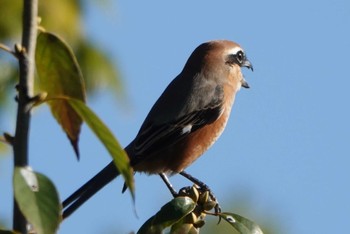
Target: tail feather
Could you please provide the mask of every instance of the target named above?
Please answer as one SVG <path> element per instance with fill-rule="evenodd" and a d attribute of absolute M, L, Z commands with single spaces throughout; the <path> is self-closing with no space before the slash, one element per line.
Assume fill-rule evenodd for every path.
<path fill-rule="evenodd" d="M 90 198 L 101 189 L 115 178 L 120 175 L 120 173 L 115 166 L 113 162 L 111 162 L 103 169 L 91 179 L 82 186 L 71 195 L 67 199 L 63 201 L 62 205 L 64 209 L 62 215 L 63 219 L 70 215 L 82 205 Z"/>

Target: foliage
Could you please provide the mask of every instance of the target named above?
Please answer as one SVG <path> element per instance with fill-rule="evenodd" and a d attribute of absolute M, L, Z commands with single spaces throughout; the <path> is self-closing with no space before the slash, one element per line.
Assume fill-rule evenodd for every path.
<path fill-rule="evenodd" d="M 83 16 L 83 2 L 78 0 L 62 0 L 58 1 L 52 0 L 39 1 L 39 16 L 41 20 L 41 25 L 45 28 L 47 28 L 64 38 L 70 45 L 75 53 L 80 64 L 81 70 L 84 75 L 85 84 L 88 95 L 92 95 L 98 91 L 102 87 L 107 88 L 119 97 L 123 96 L 122 89 L 122 84 L 118 70 L 115 63 L 105 50 L 97 47 L 95 43 L 92 43 L 90 39 L 84 35 L 84 25 L 81 19 Z M 0 7 L 0 42 L 7 43 L 14 41 L 18 41 L 21 34 L 22 25 L 22 1 L 5 0 L 1 0 Z M 16 61 L 12 57 L 0 51 L 0 58 L 1 62 L 0 67 L 0 117 L 5 113 L 4 109 L 12 99 L 13 89 L 17 81 L 18 74 Z M 98 1 L 89 1 L 93 4 L 102 4 Z M 108 1 L 103 1 L 103 4 L 108 4 Z"/>
<path fill-rule="evenodd" d="M 204 190 L 195 185 L 194 186 L 181 189 L 178 196 L 163 206 L 157 213 L 144 223 L 137 233 L 140 234 L 156 234 L 163 233 L 164 230 L 170 227 L 170 233 L 175 234 L 180 234 L 184 233 L 191 234 L 198 234 L 200 230 L 205 224 L 205 219 L 207 215 L 218 216 L 220 217 L 219 222 L 222 219 L 231 225 L 230 233 L 249 234 L 263 234 L 263 233 L 259 226 L 253 222 L 237 214 L 225 212 L 212 213 L 209 211 L 218 206 L 218 204 L 211 198 L 209 190 Z"/>
<path fill-rule="evenodd" d="M 87 124 L 101 141 L 113 157 L 116 166 L 124 177 L 132 196 L 134 197 L 133 172 L 129 164 L 129 160 L 123 149 L 110 131 L 85 103 L 85 87 L 82 72 L 71 48 L 59 37 L 51 33 L 41 32 L 36 39 L 36 47 L 35 60 L 37 75 L 35 80 L 37 95 L 30 97 L 22 98 L 25 102 L 22 110 L 20 103 L 18 111 L 30 113 L 30 109 L 45 103 L 49 104 L 52 114 L 66 133 L 78 157 L 79 156 L 78 145 L 78 141 L 82 122 L 85 121 Z M 39 233 L 56 233 L 61 221 L 61 215 L 62 209 L 54 183 L 44 175 L 33 171 L 30 167 L 25 165 L 26 159 L 24 159 L 24 165 L 16 167 L 14 171 L 14 178 L 13 183 L 15 200 L 21 212 L 30 223 L 34 232 Z M 30 56 L 26 56 L 27 50 L 20 45 L 16 45 L 16 51 L 11 51 L 3 45 L 2 48 L 13 54 L 19 60 L 24 59 L 30 59 Z M 21 149 L 22 146 L 18 143 L 16 138 L 7 133 L 5 133 L 1 140 L 13 146 L 15 150 Z M 16 87 L 19 91 L 19 95 L 23 95 L 25 89 L 21 83 Z M 23 219 L 15 214 L 14 220 Z M 22 72 L 28 72 L 29 70 L 23 69 Z M 19 230 L 23 233 L 27 230 Z M 18 62 L 23 64 L 23 60 Z M 24 156 L 28 153 L 24 151 Z M 20 114 L 18 118 L 23 117 Z M 23 122 L 19 119 L 19 123 Z"/>

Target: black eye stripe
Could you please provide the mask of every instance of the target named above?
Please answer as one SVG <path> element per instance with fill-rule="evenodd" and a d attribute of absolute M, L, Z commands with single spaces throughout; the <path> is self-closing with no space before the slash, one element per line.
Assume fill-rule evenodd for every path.
<path fill-rule="evenodd" d="M 242 64 L 245 59 L 245 55 L 243 51 L 239 51 L 235 54 L 229 54 L 227 57 L 227 61 L 225 62 L 231 64 L 235 63 L 238 64 Z"/>

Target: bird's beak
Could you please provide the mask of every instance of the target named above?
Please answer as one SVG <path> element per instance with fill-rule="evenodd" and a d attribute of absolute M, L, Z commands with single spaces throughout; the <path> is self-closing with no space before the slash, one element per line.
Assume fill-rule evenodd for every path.
<path fill-rule="evenodd" d="M 247 68 L 252 70 L 253 72 L 253 67 L 251 63 L 248 59 L 245 59 L 241 66 L 243 67 L 247 67 Z M 246 88 L 250 88 L 249 85 L 245 79 L 243 78 L 241 81 L 241 83 L 242 87 Z"/>
<path fill-rule="evenodd" d="M 250 88 L 250 87 L 246 80 L 243 78 L 241 81 L 241 86 L 245 88 Z"/>
<path fill-rule="evenodd" d="M 242 64 L 242 67 L 247 67 L 247 68 L 252 70 L 253 72 L 253 66 L 249 60 L 247 59 L 246 58 Z"/>

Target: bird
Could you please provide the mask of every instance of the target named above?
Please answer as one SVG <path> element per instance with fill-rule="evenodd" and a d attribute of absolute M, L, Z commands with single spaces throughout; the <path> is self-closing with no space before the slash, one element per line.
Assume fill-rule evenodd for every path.
<path fill-rule="evenodd" d="M 245 67 L 253 71 L 253 67 L 241 46 L 233 41 L 225 40 L 213 40 L 201 44 L 192 52 L 180 73 L 169 84 L 150 110 L 134 140 L 124 148 L 130 160 L 130 164 L 135 172 L 143 172 L 147 174 L 158 174 L 164 179 L 168 175 L 180 174 L 186 177 L 189 176 L 184 170 L 210 148 L 223 132 L 229 118 L 236 94 L 242 88 L 250 88 L 242 73 L 241 68 Z M 70 196 L 62 204 L 64 208 L 62 216 L 65 219 L 96 193 L 120 174 L 112 161 L 102 170 Z M 190 176 L 189 180 L 196 182 L 200 181 Z"/>

